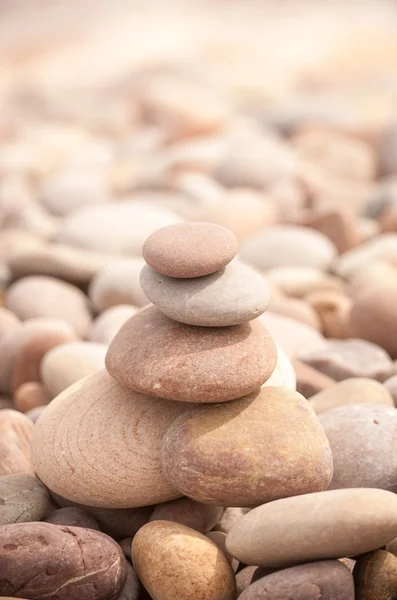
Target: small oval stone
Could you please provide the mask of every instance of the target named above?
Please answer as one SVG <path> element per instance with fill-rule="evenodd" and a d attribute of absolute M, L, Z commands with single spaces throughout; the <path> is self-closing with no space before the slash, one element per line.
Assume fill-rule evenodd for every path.
<path fill-rule="evenodd" d="M 94 342 L 105 344 L 110 344 L 110 343 L 123 325 L 139 310 L 136 307 L 128 305 L 117 305 L 109 308 L 105 310 L 93 321 L 89 336 L 89 339 Z"/>
<path fill-rule="evenodd" d="M 223 513 L 223 508 L 221 507 L 206 505 L 195 501 L 189 498 L 181 498 L 172 501 L 157 505 L 154 510 L 149 520 L 151 521 L 164 520 L 182 524 L 201 533 L 208 533 L 216 525 Z"/>
<path fill-rule="evenodd" d="M 117 600 L 138 600 L 141 588 L 139 580 L 133 568 L 130 563 L 126 561 L 127 576 L 125 584 L 119 596 L 117 596 Z"/>
<path fill-rule="evenodd" d="M 52 317 L 62 319 L 71 325 L 79 336 L 85 337 L 88 333 L 91 322 L 91 316 L 87 304 L 87 298 L 79 288 L 63 281 L 47 276 L 28 276 L 17 281 L 8 288 L 6 296 L 7 307 L 11 310 L 22 320 L 40 317 Z"/>
<path fill-rule="evenodd" d="M 46 514 L 50 506 L 50 498 L 47 489 L 37 478 L 27 474 L 0 476 L 0 526 L 3 525 L 21 522 L 40 521 Z"/>
<path fill-rule="evenodd" d="M 51 490 L 75 502 L 105 508 L 128 508 L 144 506 L 170 500 L 180 496 L 179 492 L 167 481 L 161 471 L 160 458 L 161 441 L 170 424 L 186 409 L 186 405 L 143 396 L 122 387 L 104 371 L 99 371 L 73 385 L 52 401 L 35 425 L 31 449 L 32 457 L 38 476 Z"/>
<path fill-rule="evenodd" d="M 5 578 L 0 579 L 0 594 L 22 595 L 30 599 L 56 595 L 61 600 L 111 600 L 121 591 L 125 583 L 127 574 L 125 559 L 117 543 L 103 533 L 77 527 L 63 527 L 50 524 L 33 522 L 7 525 L 0 528 L 0 571 Z"/>
<path fill-rule="evenodd" d="M 269 304 L 270 296 L 269 288 L 264 278 L 252 268 L 237 261 L 233 261 L 220 271 L 201 277 L 182 280 L 161 275 L 146 265 L 142 270 L 140 280 L 142 288 L 149 300 L 165 314 L 176 321 L 190 325 L 213 327 L 236 325 L 256 318 L 264 312 Z"/>
<path fill-rule="evenodd" d="M 322 600 L 355 600 L 353 577 L 349 569 L 337 560 L 331 560 L 304 564 L 281 570 L 261 578 L 253 583 L 239 596 L 240 600 L 271 600 L 292 598 L 296 600 L 318 600 L 320 596 Z"/>
<path fill-rule="evenodd" d="M 143 526 L 136 535 L 132 544 L 132 559 L 134 568 L 139 578 L 154 600 L 163 600 L 177 597 L 181 600 L 190 600 L 194 598 L 201 598 L 205 600 L 235 600 L 236 586 L 234 574 L 231 565 L 218 546 L 203 535 L 183 525 L 166 521 L 156 521 Z"/>
<path fill-rule="evenodd" d="M 142 254 L 146 262 L 159 274 L 174 278 L 195 278 L 205 276 L 224 268 L 235 257 L 238 247 L 238 241 L 234 234 L 227 229 L 214 223 L 196 222 L 178 223 L 158 230 L 149 236 L 142 247 Z"/>
<path fill-rule="evenodd" d="M 397 557 L 389 552 L 382 550 L 376 550 L 376 551 L 365 555 L 358 558 L 353 572 L 356 589 L 356 600 L 392 600 L 395 595 L 397 584 Z"/>
<path fill-rule="evenodd" d="M 192 409 L 180 416 L 170 427 L 163 438 L 161 455 L 163 471 L 169 481 L 182 493 L 200 502 L 231 506 L 254 506 L 279 498 L 327 489 L 332 477 L 332 458 L 328 442 L 323 430 L 305 399 L 296 392 L 282 387 L 264 387 L 243 398 L 214 406 Z"/>
<path fill-rule="evenodd" d="M 41 365 L 40 373 L 44 385 L 51 399 L 55 397 L 77 381 L 105 367 L 105 358 L 107 350 L 107 345 L 94 342 L 76 342 L 61 345 L 51 350 L 45 355 Z"/>
<path fill-rule="evenodd" d="M 14 394 L 13 400 L 15 409 L 21 412 L 25 413 L 38 407 L 45 405 L 50 401 L 47 393 L 43 386 L 40 382 L 34 381 L 32 382 L 27 382 L 18 387 Z"/>
<path fill-rule="evenodd" d="M 350 404 L 329 410 L 320 414 L 319 419 L 327 436 L 331 447 L 333 459 L 334 471 L 329 489 L 357 488 L 378 488 L 397 492 L 397 408 L 375 404 Z"/>
<path fill-rule="evenodd" d="M 384 285 L 367 289 L 357 296 L 354 300 L 350 315 L 349 327 L 350 335 L 353 337 L 361 338 L 378 345 L 389 353 L 392 358 L 397 358 L 397 285 Z"/>
<path fill-rule="evenodd" d="M 308 267 L 327 270 L 337 252 L 335 247 L 325 235 L 313 229 L 291 225 L 280 225 L 266 228 L 245 240 L 240 249 L 240 257 L 245 261 L 264 271 L 278 267 Z"/>
<path fill-rule="evenodd" d="M 267 567 L 286 567 L 299 563 L 327 559 L 353 556 L 374 550 L 390 542 L 397 535 L 397 496 L 389 491 L 368 488 L 354 489 L 332 490 L 286 498 L 271 502 L 253 509 L 238 522 L 228 534 L 226 544 L 228 551 L 236 558 L 246 564 L 254 564 Z"/>
<path fill-rule="evenodd" d="M 123 326 L 110 345 L 106 358 L 106 367 L 109 373 L 123 385 L 136 391 L 153 396 L 186 402 L 221 402 L 240 397 L 257 388 L 268 379 L 276 366 L 277 352 L 274 343 L 264 327 L 257 320 L 239 325 L 219 328 L 203 328 L 182 324 L 170 319 L 152 305 L 135 315 Z"/>
<path fill-rule="evenodd" d="M 394 401 L 390 394 L 384 385 L 372 379 L 363 377 L 355 377 L 338 382 L 310 397 L 310 403 L 316 413 L 319 414 L 344 405 L 369 403 L 372 404 L 380 404 L 394 407 Z"/>

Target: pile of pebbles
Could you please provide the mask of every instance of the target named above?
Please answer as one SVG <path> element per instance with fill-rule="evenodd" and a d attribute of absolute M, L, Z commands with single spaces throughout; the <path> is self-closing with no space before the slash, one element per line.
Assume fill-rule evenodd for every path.
<path fill-rule="evenodd" d="M 56 95 L 35 88 L 5 100 L 0 123 L 0 600 L 236 600 L 392 600 L 397 590 L 397 126 L 371 106 L 362 107 L 364 118 L 355 122 L 350 111 L 329 104 L 322 117 L 302 89 L 293 91 L 284 105 L 265 94 L 252 102 L 228 78 L 201 65 L 183 63 L 145 68 L 117 84 Z"/>

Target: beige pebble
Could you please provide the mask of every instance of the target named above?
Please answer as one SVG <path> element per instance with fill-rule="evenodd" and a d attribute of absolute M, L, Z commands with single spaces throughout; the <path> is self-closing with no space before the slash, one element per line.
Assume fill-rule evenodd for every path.
<path fill-rule="evenodd" d="M 193 278 L 205 276 L 224 268 L 236 255 L 238 243 L 232 232 L 216 224 L 199 222 L 188 222 L 180 224 L 176 224 L 157 230 L 149 236 L 143 245 L 142 254 L 147 264 L 159 274 L 174 278 Z"/>
<path fill-rule="evenodd" d="M 356 246 L 362 241 L 359 228 L 356 217 L 350 207 L 346 206 L 337 206 L 330 208 L 324 208 L 313 214 L 307 219 L 302 224 L 317 230 L 327 236 L 333 242 L 340 255 Z"/>
<path fill-rule="evenodd" d="M 34 474 L 34 468 L 31 461 L 30 450 L 31 438 L 33 430 L 33 424 L 31 420 L 21 413 L 14 410 L 4 409 L 0 411 L 0 476 L 5 475 Z"/>
<path fill-rule="evenodd" d="M 7 291 L 6 298 L 7 307 L 11 310 L 22 320 L 41 317 L 50 317 L 62 319 L 71 325 L 79 336 L 85 337 L 88 333 L 91 322 L 91 318 L 86 297 L 80 289 L 68 283 L 46 276 L 30 276 L 21 279 L 12 284 Z"/>
<path fill-rule="evenodd" d="M 345 278 L 349 278 L 360 269 L 380 260 L 383 261 L 397 260 L 397 235 L 393 233 L 384 233 L 355 248 L 343 254 L 334 264 L 334 269 L 337 274 Z"/>
<path fill-rule="evenodd" d="M 171 423 L 186 409 L 186 405 L 145 397 L 122 387 L 104 371 L 99 371 L 73 385 L 52 401 L 35 425 L 31 449 L 33 462 L 39 477 L 52 491 L 75 502 L 105 508 L 130 508 L 154 504 L 176 498 L 180 495 L 174 486 L 166 481 L 160 467 L 160 448 L 162 437 Z"/>
<path fill-rule="evenodd" d="M 149 205 L 141 201 L 129 200 L 117 203 L 107 203 L 79 208 L 64 219 L 61 224 L 58 241 L 64 244 L 95 251 L 113 254 L 140 256 L 142 246 L 147 237 L 154 231 L 161 227 L 175 223 L 181 220 L 176 214 L 169 210 L 159 207 L 155 210 Z"/>
<path fill-rule="evenodd" d="M 293 365 L 287 354 L 279 347 L 277 347 L 277 363 L 271 377 L 262 385 L 266 387 L 278 387 L 280 386 L 296 390 L 296 377 Z"/>
<path fill-rule="evenodd" d="M 89 296 L 96 310 L 100 312 L 117 305 L 132 305 L 141 307 L 149 303 L 149 301 L 141 288 L 139 280 L 141 270 L 145 263 L 142 258 L 132 258 L 116 261 L 111 265 L 100 270 L 92 279 L 89 289 Z"/>
<path fill-rule="evenodd" d="M 239 567 L 239 562 L 230 555 L 226 548 L 226 534 L 222 532 L 218 531 L 211 531 L 206 534 L 208 538 L 218 546 L 229 561 L 231 565 L 233 570 L 235 573 Z"/>
<path fill-rule="evenodd" d="M 9 310 L 5 308 L 0 308 L 0 342 L 8 335 L 10 334 L 20 327 L 21 323 L 18 317 L 14 313 Z"/>
<path fill-rule="evenodd" d="M 50 213 L 63 217 L 83 206 L 102 203 L 108 200 L 110 195 L 106 178 L 106 173 L 101 169 L 87 169 L 76 167 L 70 167 L 59 171 L 46 179 L 41 187 L 39 194 L 40 201 Z"/>
<path fill-rule="evenodd" d="M 236 522 L 237 523 L 247 512 L 249 512 L 250 508 L 242 507 L 226 507 L 222 516 L 216 525 L 214 529 L 215 531 L 219 531 L 227 534 Z"/>
<path fill-rule="evenodd" d="M 380 383 L 372 379 L 363 377 L 356 377 L 338 382 L 310 397 L 310 403 L 316 413 L 319 414 L 332 409 L 343 405 L 368 403 L 373 404 L 380 404 L 394 407 L 394 401 L 387 389 L 387 386 Z"/>
<path fill-rule="evenodd" d="M 321 323 L 321 329 L 326 337 L 342 339 L 349 336 L 349 321 L 352 302 L 350 298 L 339 292 L 325 291 L 316 291 L 308 294 L 305 298 L 308 303 L 315 311 Z"/>
<path fill-rule="evenodd" d="M 95 274 L 105 267 L 103 266 L 113 262 L 114 258 L 108 255 L 60 244 L 44 243 L 30 247 L 18 247 L 11 252 L 8 258 L 7 263 L 14 278 L 19 278 L 31 275 L 43 275 L 55 277 L 77 285 L 87 285 Z"/>
<path fill-rule="evenodd" d="M 13 400 L 15 409 L 21 412 L 26 413 L 31 410 L 47 404 L 49 400 L 49 398 L 42 384 L 37 381 L 23 383 L 16 389 Z"/>
<path fill-rule="evenodd" d="M 44 411 L 46 409 L 47 405 L 43 405 L 35 408 L 31 409 L 25 413 L 26 416 L 34 423 L 35 423 Z"/>
<path fill-rule="evenodd" d="M 283 387 L 263 387 L 258 391 L 234 401 L 207 407 L 203 412 L 201 407 L 191 409 L 183 414 L 170 426 L 163 439 L 161 456 L 163 471 L 168 480 L 182 493 L 200 502 L 225 506 L 254 506 L 279 498 L 327 489 L 332 476 L 332 457 L 326 437 L 315 416 L 314 412 L 303 397 L 294 391 Z M 281 473 L 279 466 L 282 460 L 283 466 Z"/>
<path fill-rule="evenodd" d="M 155 506 L 153 511 L 149 520 L 154 521 L 161 520 L 170 521 L 184 525 L 202 533 L 208 533 L 216 524 L 221 517 L 223 512 L 223 508 L 204 504 L 195 501 L 190 498 L 181 498 Z"/>
<path fill-rule="evenodd" d="M 352 273 L 347 283 L 347 290 L 350 296 L 354 298 L 360 295 L 370 289 L 384 285 L 397 285 L 397 271 L 396 266 L 384 260 L 379 260 L 362 266 Z"/>
<path fill-rule="evenodd" d="M 308 267 L 278 267 L 270 269 L 266 272 L 265 276 L 268 282 L 275 284 L 282 292 L 288 296 L 299 298 L 305 297 L 309 293 L 313 293 L 317 291 L 328 291 L 333 292 L 342 289 L 342 281 L 337 277 L 325 273 L 319 269 Z"/>
<path fill-rule="evenodd" d="M 139 578 L 154 600 L 164 600 L 178 597 L 182 600 L 189 600 L 194 597 L 206 600 L 234 600 L 236 595 L 236 586 L 234 574 L 231 565 L 217 545 L 203 535 L 191 529 L 180 524 L 163 521 L 155 521 L 146 525 L 139 530 L 132 543 L 132 559 L 134 568 Z"/>
<path fill-rule="evenodd" d="M 267 228 L 245 240 L 240 249 L 239 255 L 245 261 L 263 271 L 267 271 L 278 267 L 310 267 L 326 271 L 336 254 L 336 248 L 326 236 L 316 230 L 292 225 L 281 225 Z"/>
<path fill-rule="evenodd" d="M 348 557 L 364 553 L 383 546 L 397 536 L 397 497 L 392 493 L 384 490 L 368 489 L 353 489 L 333 490 L 286 498 L 268 503 L 252 510 L 232 528 L 227 537 L 226 544 L 228 551 L 243 563 L 272 567 L 285 567 L 300 563 L 332 558 Z"/>
<path fill-rule="evenodd" d="M 397 406 L 397 375 L 393 375 L 393 376 L 385 380 L 383 384 L 384 386 L 391 396 L 393 400 L 395 405 Z"/>
<path fill-rule="evenodd" d="M 47 392 L 51 399 L 55 397 L 71 385 L 81 379 L 103 368 L 104 368 L 107 349 L 107 345 L 94 342 L 76 342 L 61 345 L 51 350 L 45 355 L 41 364 L 40 371 L 41 379 Z"/>
<path fill-rule="evenodd" d="M 319 331 L 301 322 L 286 316 L 272 312 L 269 310 L 259 317 L 259 321 L 263 323 L 276 343 L 292 360 L 305 351 L 315 351 L 324 347 L 326 340 Z"/>
<path fill-rule="evenodd" d="M 91 328 L 89 336 L 89 341 L 105 344 L 110 344 L 110 343 L 123 325 L 139 310 L 135 306 L 121 304 L 104 310 L 93 322 Z"/>
<path fill-rule="evenodd" d="M 269 378 L 275 367 L 277 359 L 276 347 L 268 333 L 258 320 L 229 327 L 200 328 L 179 323 L 170 319 L 164 315 L 154 306 L 150 306 L 135 315 L 122 327 L 110 345 L 106 358 L 106 367 L 109 373 L 123 385 L 138 392 L 153 396 L 186 402 L 223 402 L 246 395 L 258 387 Z"/>
<path fill-rule="evenodd" d="M 255 319 L 265 311 L 269 303 L 270 297 L 270 292 L 266 282 L 259 272 L 238 261 L 233 261 L 223 269 L 209 275 L 188 279 L 179 279 L 159 274 L 146 264 L 142 269 L 140 277 L 141 287 L 150 301 L 169 317 L 179 322 L 191 325 L 210 327 L 221 327 L 240 324 Z"/>
<path fill-rule="evenodd" d="M 269 308 L 271 312 L 289 317 L 301 322 L 317 330 L 321 330 L 322 329 L 320 320 L 316 312 L 308 302 L 299 298 L 283 297 L 270 301 Z"/>

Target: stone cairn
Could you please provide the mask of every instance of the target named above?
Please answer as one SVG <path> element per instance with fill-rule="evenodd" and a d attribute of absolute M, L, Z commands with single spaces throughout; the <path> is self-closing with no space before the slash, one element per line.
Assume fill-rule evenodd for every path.
<path fill-rule="evenodd" d="M 269 287 L 260 274 L 236 259 L 237 241 L 232 233 L 219 225 L 192 222 L 168 226 L 150 235 L 142 249 L 147 264 L 141 272 L 141 286 L 152 304 L 132 316 L 121 328 L 108 348 L 106 368 L 81 380 L 61 393 L 48 407 L 36 424 L 32 441 L 32 459 L 36 473 L 58 505 L 75 510 L 88 508 L 91 518 L 116 539 L 126 538 L 120 543 L 144 587 L 139 598 L 168 599 L 235 600 L 238 588 L 244 600 L 259 598 L 255 586 L 263 585 L 279 598 L 284 585 L 283 568 L 295 569 L 287 581 L 332 581 L 332 598 L 352 598 L 353 582 L 349 568 L 336 559 L 361 554 L 390 542 L 397 534 L 395 495 L 380 489 L 344 489 L 327 491 L 333 476 L 331 446 L 313 409 L 288 378 L 288 359 L 283 358 L 260 319 L 270 300 Z M 84 579 L 106 569 L 106 577 L 96 580 L 104 599 L 116 598 L 128 575 L 111 539 L 91 529 L 63 528 L 61 534 L 47 523 L 10 525 L 10 544 L 29 526 L 29 537 L 66 547 L 79 538 L 85 559 Z M 234 576 L 241 561 L 251 572 Z M 248 586 L 258 565 L 257 584 Z M 48 518 L 49 523 L 63 524 L 56 516 Z M 12 594 L 17 582 L 4 590 Z M 79 597 L 76 583 L 71 598 Z M 373 505 L 381 508 L 373 519 Z M 357 508 L 354 520 L 345 520 Z M 100 560 L 92 549 L 101 548 Z"/>

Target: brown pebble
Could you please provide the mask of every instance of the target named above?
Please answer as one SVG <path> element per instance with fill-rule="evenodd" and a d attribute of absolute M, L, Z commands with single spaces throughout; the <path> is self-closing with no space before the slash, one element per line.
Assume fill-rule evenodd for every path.
<path fill-rule="evenodd" d="M 129 562 L 126 562 L 127 576 L 126 582 L 119 596 L 117 596 L 117 600 L 137 600 L 142 597 L 140 595 L 141 586 L 138 578 L 133 568 Z"/>
<path fill-rule="evenodd" d="M 268 379 L 276 366 L 277 352 L 275 345 L 267 331 L 258 320 L 234 326 L 218 328 L 206 327 L 196 327 L 175 322 L 164 315 L 155 306 L 150 306 L 135 315 L 123 326 L 110 345 L 106 358 L 106 367 L 109 373 L 123 385 L 138 392 L 158 397 L 186 402 L 223 402 L 246 395 L 258 387 Z"/>
<path fill-rule="evenodd" d="M 353 304 L 350 316 L 349 329 L 351 337 L 358 337 L 369 341 L 378 345 L 386 350 L 390 354 L 392 358 L 397 358 L 397 285 L 386 285 L 368 289 L 355 298 Z"/>
<path fill-rule="evenodd" d="M 207 533 L 214 527 L 221 517 L 223 512 L 223 508 L 204 504 L 195 501 L 190 498 L 180 498 L 175 500 L 157 505 L 151 515 L 149 521 L 164 520 L 182 524 L 202 533 Z"/>
<path fill-rule="evenodd" d="M 253 575 L 258 568 L 255 566 L 247 566 L 240 571 L 236 574 L 237 598 L 239 598 L 243 591 L 251 585 Z"/>
<path fill-rule="evenodd" d="M 296 388 L 298 392 L 302 394 L 305 398 L 309 398 L 323 390 L 327 389 L 335 383 L 335 380 L 299 360 L 294 360 L 293 365 L 296 375 Z"/>
<path fill-rule="evenodd" d="M 377 379 L 381 379 L 385 373 L 389 372 L 394 365 L 387 353 L 381 347 L 362 339 L 348 339 L 346 340 L 329 340 L 323 348 L 311 353 L 303 354 L 300 358 L 301 360 L 337 381 L 353 377 L 367 377 Z"/>
<path fill-rule="evenodd" d="M 236 522 L 237 523 L 247 512 L 249 512 L 250 508 L 242 507 L 227 507 L 224 511 L 222 516 L 216 525 L 215 524 L 214 530 L 226 533 L 227 534 Z"/>
<path fill-rule="evenodd" d="M 150 515 L 153 510 L 153 506 L 135 508 L 121 509 L 108 509 L 82 505 L 68 500 L 58 495 L 51 491 L 51 495 L 59 507 L 76 507 L 88 512 L 92 515 L 99 524 L 102 531 L 116 539 L 121 539 L 127 537 L 133 537 L 140 528 L 148 522 Z"/>
<path fill-rule="evenodd" d="M 19 411 L 5 409 L 0 411 L 0 475 L 34 474 L 34 468 L 31 461 L 30 452 L 31 437 L 33 430 L 33 422 Z"/>
<path fill-rule="evenodd" d="M 128 537 L 123 539 L 118 542 L 125 556 L 128 560 L 131 560 L 131 546 L 133 539 L 133 537 Z"/>
<path fill-rule="evenodd" d="M 397 588 L 397 557 L 389 552 L 382 550 L 377 550 L 359 557 L 354 568 L 353 572 L 356 589 L 356 600 L 391 600 L 395 597 L 395 593 Z"/>
<path fill-rule="evenodd" d="M 343 339 L 349 336 L 349 322 L 352 300 L 346 296 L 338 292 L 326 291 L 319 291 L 308 294 L 305 298 L 310 306 L 314 309 L 321 323 L 321 329 L 326 337 Z"/>
<path fill-rule="evenodd" d="M 353 211 L 347 206 L 334 206 L 330 208 L 325 208 L 320 211 L 316 212 L 309 218 L 303 224 L 308 226 L 326 235 L 333 243 L 340 254 L 345 252 L 356 246 L 360 243 L 360 234 L 355 215 Z"/>
<path fill-rule="evenodd" d="M 48 395 L 42 384 L 37 381 L 31 381 L 22 384 L 15 391 L 13 400 L 15 409 L 25 413 L 40 406 L 46 405 L 49 401 Z"/>
<path fill-rule="evenodd" d="M 166 598 L 178 598 L 182 600 L 190 600 L 194 598 L 204 598 L 208 600 L 235 600 L 236 588 L 234 573 L 229 562 L 217 545 L 201 534 L 183 525 L 166 521 L 155 521 L 146 525 L 139 530 L 132 543 L 132 559 L 134 568 L 139 578 L 154 600 L 162 600 Z"/>
<path fill-rule="evenodd" d="M 163 439 L 161 455 L 163 471 L 169 481 L 182 493 L 200 502 L 230 506 L 253 506 L 284 497 L 327 489 L 332 476 L 332 458 L 328 442 L 312 410 L 304 398 L 293 390 L 281 387 L 263 387 L 258 391 L 238 400 L 207 407 L 204 411 L 201 406 L 185 412 L 168 429 Z M 280 463 L 284 466 L 280 472 Z"/>
<path fill-rule="evenodd" d="M 79 527 L 91 529 L 100 531 L 100 527 L 94 517 L 82 508 L 74 507 L 66 507 L 55 510 L 43 521 L 51 524 L 72 527 Z"/>
<path fill-rule="evenodd" d="M 21 592 L 29 598 L 50 597 L 56 596 L 61 600 L 100 600 L 116 597 L 125 584 L 127 572 L 125 559 L 117 543 L 107 536 L 99 532 L 78 527 L 66 527 L 34 522 L 1 526 L 0 541 L 0 572 L 7 575 L 5 579 L 0 579 L 0 593 L 4 594 L 19 595 Z"/>
<path fill-rule="evenodd" d="M 142 253 L 145 260 L 154 270 L 163 275 L 176 278 L 195 278 L 211 274 L 223 268 L 235 257 L 238 247 L 238 242 L 234 234 L 222 226 L 211 223 L 195 222 L 175 224 L 156 231 L 148 237 L 143 246 Z"/>

